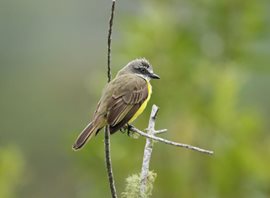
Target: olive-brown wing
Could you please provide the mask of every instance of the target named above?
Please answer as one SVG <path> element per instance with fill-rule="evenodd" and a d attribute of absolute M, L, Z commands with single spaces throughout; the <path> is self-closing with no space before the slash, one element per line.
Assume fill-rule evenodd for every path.
<path fill-rule="evenodd" d="M 110 132 L 113 133 L 115 132 L 124 126 L 134 115 L 138 110 L 145 100 L 147 99 L 148 95 L 148 90 L 147 83 L 146 81 L 142 79 L 138 84 L 138 82 L 134 83 L 134 86 L 130 85 L 130 83 L 127 84 L 127 89 L 124 89 L 122 93 L 118 93 L 113 95 L 108 105 L 109 107 L 109 111 L 107 117 L 107 121 L 110 126 Z"/>

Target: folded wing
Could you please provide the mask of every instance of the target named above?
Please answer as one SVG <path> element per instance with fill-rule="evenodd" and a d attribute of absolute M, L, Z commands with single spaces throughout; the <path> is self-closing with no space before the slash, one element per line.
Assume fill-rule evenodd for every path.
<path fill-rule="evenodd" d="M 117 92 L 112 96 L 108 105 L 109 109 L 107 117 L 107 121 L 110 126 L 110 132 L 113 133 L 120 129 L 121 128 L 126 124 L 128 123 L 138 110 L 143 103 L 147 99 L 148 95 L 148 90 L 147 83 L 144 79 L 136 77 L 138 78 L 132 82 L 127 83 L 127 85 L 118 92 Z"/>

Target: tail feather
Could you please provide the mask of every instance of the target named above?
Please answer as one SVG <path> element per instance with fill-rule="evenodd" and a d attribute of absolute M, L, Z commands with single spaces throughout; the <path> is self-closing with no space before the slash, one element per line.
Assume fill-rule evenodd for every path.
<path fill-rule="evenodd" d="M 88 140 L 90 140 L 93 135 L 97 133 L 96 132 L 100 129 L 93 123 L 95 122 L 92 122 L 88 124 L 85 128 L 80 134 L 73 145 L 73 150 L 77 150 L 83 147 Z"/>

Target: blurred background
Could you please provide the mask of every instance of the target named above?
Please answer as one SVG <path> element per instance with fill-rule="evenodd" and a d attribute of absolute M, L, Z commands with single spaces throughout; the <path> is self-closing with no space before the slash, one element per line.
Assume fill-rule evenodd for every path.
<path fill-rule="evenodd" d="M 161 135 L 168 139 L 198 146 L 215 151 L 214 155 L 210 156 L 187 150 L 157 143 L 154 149 L 150 168 L 158 174 L 154 186 L 153 197 L 215 198 L 223 197 L 270 198 L 270 64 L 270 1 L 266 0 L 218 0 L 154 0 L 140 1 L 117 1 L 112 44 L 112 69 L 114 74 L 133 58 L 146 57 L 152 64 L 156 73 L 161 76 L 161 80 L 152 82 L 154 92 L 145 113 L 135 122 L 136 127 L 142 129 L 146 128 L 152 104 L 157 104 L 160 108 L 156 129 L 168 128 L 168 133 Z M 101 133 L 79 152 L 72 152 L 71 146 L 77 136 L 89 121 L 92 115 L 106 81 L 106 54 L 107 30 L 111 1 L 61 0 L 48 1 L 34 0 L 0 0 L 0 193 L 0 198 L 34 198 L 63 197 L 69 198 L 110 197 L 104 162 L 103 133 Z M 125 189 L 125 178 L 140 171 L 145 138 L 133 139 L 122 133 L 117 133 L 111 137 L 113 166 L 118 193 Z"/>

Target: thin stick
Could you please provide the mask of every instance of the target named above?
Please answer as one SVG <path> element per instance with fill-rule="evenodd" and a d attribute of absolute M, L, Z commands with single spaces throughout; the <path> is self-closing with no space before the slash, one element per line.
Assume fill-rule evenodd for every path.
<path fill-rule="evenodd" d="M 110 187 L 111 192 L 111 196 L 114 198 L 117 198 L 116 190 L 115 185 L 113 174 L 112 167 L 111 157 L 110 150 L 110 131 L 108 126 L 106 126 L 105 129 L 105 153 L 106 159 L 105 157 L 107 171 Z"/>
<path fill-rule="evenodd" d="M 130 130 L 139 134 L 142 136 L 147 137 L 145 138 L 150 138 L 150 139 L 165 143 L 166 144 L 172 145 L 174 146 L 181 147 L 192 150 L 207 154 L 212 154 L 215 152 L 208 150 L 207 150 L 197 147 L 187 144 L 180 143 L 171 141 L 155 136 L 145 133 L 134 127 L 131 127 Z"/>
<path fill-rule="evenodd" d="M 110 131 L 108 126 L 106 126 L 105 129 L 104 145 L 105 147 L 105 158 L 107 170 L 108 177 L 110 186 L 111 196 L 113 198 L 117 198 L 116 189 L 113 174 L 111 158 L 110 149 Z M 107 70 L 108 84 L 111 80 L 111 39 L 113 23 L 113 20 L 115 8 L 115 0 L 112 0 L 111 13 L 109 21 L 108 37 L 108 41 L 107 45 L 108 45 L 107 64 Z"/>
<path fill-rule="evenodd" d="M 152 139 L 148 138 L 147 137 L 146 141 L 143 158 L 142 169 L 141 169 L 140 188 L 140 197 L 145 197 L 145 194 L 147 182 L 148 178 L 150 161 L 153 147 L 154 143 Z M 148 128 L 148 134 L 152 136 L 153 135 L 155 134 L 155 119 L 158 111 L 158 107 L 155 105 L 153 105 L 149 121 Z"/>
<path fill-rule="evenodd" d="M 107 43 L 108 47 L 107 60 L 107 70 L 108 82 L 112 81 L 111 80 L 111 43 L 112 31 L 114 15 L 115 7 L 115 0 L 112 0 L 111 14 L 110 17 L 109 21 L 108 38 Z"/>

